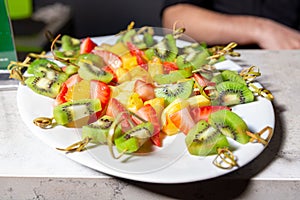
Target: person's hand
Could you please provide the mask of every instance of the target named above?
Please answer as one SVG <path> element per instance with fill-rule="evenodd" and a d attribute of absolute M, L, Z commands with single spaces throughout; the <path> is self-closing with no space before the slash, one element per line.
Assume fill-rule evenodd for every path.
<path fill-rule="evenodd" d="M 270 20 L 263 19 L 259 26 L 259 30 L 256 32 L 256 36 L 257 43 L 261 48 L 266 49 L 273 49 L 271 50 L 280 49 L 300 49 L 300 32 L 296 30 L 294 30 L 288 27 Z"/>

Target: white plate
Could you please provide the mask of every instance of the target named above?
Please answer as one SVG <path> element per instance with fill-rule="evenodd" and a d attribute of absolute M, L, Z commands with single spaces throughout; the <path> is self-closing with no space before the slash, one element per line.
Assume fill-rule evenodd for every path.
<path fill-rule="evenodd" d="M 69 153 L 65 155 L 73 160 L 86 166 L 110 175 L 133 180 L 155 183 L 182 183 L 203 180 L 223 175 L 237 169 L 237 166 L 230 170 L 225 170 L 215 167 L 212 163 L 215 156 L 202 157 L 192 156 L 188 153 L 185 146 L 183 133 L 174 136 L 165 138 L 163 148 L 155 148 L 151 153 L 134 156 L 125 156 L 118 160 L 113 159 L 110 155 L 107 146 L 104 145 L 95 147 L 83 152 L 77 153 Z M 35 118 L 42 116 L 48 117 L 52 117 L 53 100 L 35 93 L 25 86 L 19 85 L 17 97 L 19 111 L 24 122 L 34 134 L 49 146 L 54 148 L 58 147 L 63 148 L 80 140 L 80 129 L 74 129 L 61 126 L 57 126 L 52 129 L 45 130 L 35 126 L 32 122 Z M 273 106 L 269 100 L 258 97 L 255 102 L 250 103 L 233 107 L 233 111 L 240 115 L 246 122 L 252 132 L 257 132 L 267 126 L 274 128 L 275 123 Z M 236 148 L 233 155 L 237 156 L 239 166 L 243 166 L 258 156 L 264 149 L 263 144 L 251 143 L 241 145 L 231 140 L 230 141 Z M 224 69 L 241 70 L 240 66 L 229 60 L 218 64 L 217 68 Z M 99 37 L 93 39 L 99 44 L 107 39 L 107 37 Z"/>

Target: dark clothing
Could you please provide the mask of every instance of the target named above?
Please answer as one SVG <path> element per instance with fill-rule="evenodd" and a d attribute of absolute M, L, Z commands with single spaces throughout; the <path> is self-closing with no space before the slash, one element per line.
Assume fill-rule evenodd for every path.
<path fill-rule="evenodd" d="M 162 12 L 166 7 L 176 4 L 181 3 L 187 3 L 202 7 L 211 10 L 219 12 L 228 14 L 249 15 L 262 17 L 271 19 L 285 25 L 295 29 L 300 30 L 300 0 L 165 0 Z"/>

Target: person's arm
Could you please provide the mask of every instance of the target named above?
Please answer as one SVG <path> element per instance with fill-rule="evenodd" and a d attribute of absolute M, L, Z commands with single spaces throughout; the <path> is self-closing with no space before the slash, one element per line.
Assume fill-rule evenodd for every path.
<path fill-rule="evenodd" d="M 172 28 L 174 23 L 177 22 L 186 28 L 186 32 L 189 36 L 198 41 L 203 41 L 210 45 L 228 44 L 230 42 L 234 41 L 241 45 L 256 44 L 265 49 L 293 49 L 300 48 L 300 33 L 297 31 L 270 20 L 258 17 L 242 15 L 231 15 L 223 14 L 188 4 L 176 4 L 178 5 L 171 6 L 165 9 L 162 18 L 163 27 Z"/>

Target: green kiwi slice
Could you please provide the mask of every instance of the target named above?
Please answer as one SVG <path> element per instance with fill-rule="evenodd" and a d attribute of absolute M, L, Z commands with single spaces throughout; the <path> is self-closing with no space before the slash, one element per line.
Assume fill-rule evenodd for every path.
<path fill-rule="evenodd" d="M 78 73 L 81 78 L 85 80 L 97 80 L 101 81 L 105 83 L 109 83 L 113 78 L 113 76 L 111 73 L 107 72 L 100 68 L 94 65 L 92 64 L 94 63 L 85 60 L 81 60 L 78 62 L 79 68 Z"/>
<path fill-rule="evenodd" d="M 146 32 L 142 35 L 144 36 L 143 39 L 144 42 L 148 48 L 154 45 L 155 43 L 155 39 L 154 41 L 153 35 L 147 32 Z"/>
<path fill-rule="evenodd" d="M 217 102 L 213 102 L 215 103 L 227 106 L 231 106 L 246 103 L 251 102 L 254 100 L 254 96 L 251 90 L 244 84 L 237 82 L 230 81 L 227 81 L 217 84 L 216 88 L 218 92 L 218 95 Z"/>
<path fill-rule="evenodd" d="M 158 83 L 159 84 L 167 84 L 174 83 L 178 81 L 192 76 L 192 72 L 191 69 L 186 68 L 186 69 L 172 71 L 168 74 L 157 74 L 153 77 L 154 81 Z"/>
<path fill-rule="evenodd" d="M 27 73 L 29 74 L 33 74 L 34 76 L 39 77 L 46 78 L 53 81 L 57 81 L 62 83 L 62 82 L 66 81 L 69 76 L 61 70 L 61 68 L 55 63 L 46 59 L 36 59 L 31 63 L 27 69 Z"/>
<path fill-rule="evenodd" d="M 67 35 L 63 35 L 61 39 L 61 44 L 62 50 L 54 50 L 55 55 L 60 58 L 66 58 L 77 57 L 79 54 L 81 41 L 79 39 L 71 37 L 72 36 Z"/>
<path fill-rule="evenodd" d="M 52 70 L 59 71 L 57 72 L 61 71 L 61 68 L 55 63 L 47 59 L 41 58 L 40 59 L 36 59 L 31 63 L 27 69 L 27 73 L 30 74 L 37 75 L 35 76 L 43 77 L 43 74 L 40 75 L 40 67 L 48 68 Z"/>
<path fill-rule="evenodd" d="M 76 51 L 80 49 L 80 40 L 76 38 L 74 38 L 68 35 L 63 35 L 61 39 L 62 46 L 62 50 L 65 51 Z"/>
<path fill-rule="evenodd" d="M 233 139 L 242 144 L 244 144 L 248 143 L 250 138 L 246 133 L 247 130 L 248 132 L 248 127 L 244 120 L 238 115 L 235 113 L 231 111 L 227 110 L 222 110 L 214 112 L 209 116 L 208 120 L 209 124 L 210 124 L 220 131 L 222 134 Z"/>
<path fill-rule="evenodd" d="M 126 44 L 128 42 L 129 42 L 133 43 L 136 47 L 140 49 L 143 49 L 147 48 L 147 44 L 145 43 L 144 39 L 140 38 L 135 29 L 132 29 L 128 31 L 122 36 L 121 41 Z"/>
<path fill-rule="evenodd" d="M 209 54 L 207 50 L 202 50 L 204 51 L 192 51 L 187 54 L 183 54 L 178 56 L 176 60 L 176 64 L 178 65 L 178 68 L 182 69 L 187 67 L 191 67 L 192 66 L 194 70 L 201 68 L 204 65 L 208 63 L 207 57 L 209 57 Z"/>
<path fill-rule="evenodd" d="M 100 111 L 101 109 L 101 104 L 99 99 L 82 99 L 78 100 L 75 100 L 71 102 L 67 102 L 54 107 L 53 112 L 54 119 L 56 120 L 57 124 L 64 125 L 68 124 L 69 123 L 91 115 L 96 112 Z"/>
<path fill-rule="evenodd" d="M 112 124 L 114 119 L 110 116 L 105 115 L 101 117 L 101 118 L 94 122 L 89 124 L 82 127 L 82 138 L 86 138 L 87 137 L 91 138 L 90 142 L 96 144 L 106 144 L 107 142 L 107 137 L 109 130 L 109 129 Z"/>
<path fill-rule="evenodd" d="M 215 83 L 218 84 L 222 82 L 223 82 L 223 78 L 221 73 L 214 73 L 213 76 L 210 81 Z"/>
<path fill-rule="evenodd" d="M 145 51 L 145 56 L 146 54 L 147 58 L 151 60 L 154 57 L 158 57 L 163 61 L 174 61 L 177 56 L 178 52 L 178 49 L 176 45 L 176 40 L 173 36 L 172 34 L 167 34 L 162 40 L 150 48 Z"/>
<path fill-rule="evenodd" d="M 69 77 L 74 74 L 78 73 L 78 71 L 79 67 L 72 64 L 67 65 L 64 70 L 64 71 Z"/>
<path fill-rule="evenodd" d="M 197 43 L 193 43 L 189 45 L 184 47 L 182 50 L 183 54 L 188 54 L 192 52 L 199 51 L 207 50 L 207 46 L 205 44 L 201 43 L 202 44 Z"/>
<path fill-rule="evenodd" d="M 56 80 L 51 80 L 47 78 L 33 76 L 29 76 L 31 77 L 26 78 L 25 83 L 31 90 L 38 94 L 39 94 L 50 97 L 51 98 L 55 98 L 59 92 L 61 87 L 61 82 L 55 81 Z"/>
<path fill-rule="evenodd" d="M 147 122 L 143 123 L 142 123 L 134 127 L 130 130 L 124 133 L 122 136 L 115 139 L 115 144 L 117 148 L 118 151 L 121 152 L 131 153 L 135 152 L 152 136 L 154 128 L 152 124 L 153 123 Z"/>
<path fill-rule="evenodd" d="M 54 50 L 54 52 L 55 56 L 62 59 L 69 58 L 74 58 L 78 56 L 79 54 L 79 50 L 70 50 L 64 51 L 58 50 Z"/>
<path fill-rule="evenodd" d="M 124 35 L 120 38 L 121 41 L 125 43 L 127 42 L 131 42 L 132 37 L 135 35 L 136 35 L 136 30 L 135 29 L 131 29 L 131 30 L 126 31 Z"/>
<path fill-rule="evenodd" d="M 218 148 L 229 147 L 229 144 L 227 139 L 226 136 L 222 135 L 220 131 L 209 124 L 204 120 L 200 120 L 188 133 L 185 139 L 185 142 L 187 147 L 190 154 L 198 156 L 206 156 L 216 154 L 218 153 Z"/>
<path fill-rule="evenodd" d="M 179 82 L 174 84 L 167 85 L 160 87 L 155 88 L 155 93 L 156 97 L 160 97 L 164 98 L 167 105 L 174 101 L 177 98 L 186 99 L 190 97 L 192 93 L 194 85 L 194 80 L 191 79 L 183 82 Z"/>
<path fill-rule="evenodd" d="M 98 56 L 98 55 L 91 53 L 87 53 L 83 54 L 80 54 L 77 58 L 75 62 L 75 64 L 77 64 L 82 60 L 87 60 L 91 61 L 93 65 L 98 67 L 101 68 L 105 66 L 106 65 L 102 57 Z"/>
<path fill-rule="evenodd" d="M 244 79 L 238 74 L 238 72 L 230 70 L 225 70 L 221 72 L 222 79 L 225 81 L 229 81 L 238 82 L 246 85 L 246 83 Z"/>

